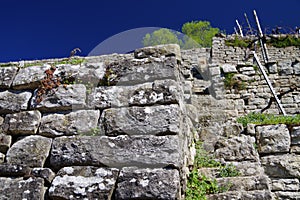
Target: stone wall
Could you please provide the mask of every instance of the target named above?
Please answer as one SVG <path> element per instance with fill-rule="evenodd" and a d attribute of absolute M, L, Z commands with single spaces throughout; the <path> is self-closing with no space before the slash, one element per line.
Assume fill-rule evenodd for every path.
<path fill-rule="evenodd" d="M 213 155 L 223 164 L 233 164 L 240 173 L 240 177 L 228 178 L 220 178 L 215 170 L 203 168 L 198 171 L 209 177 L 214 177 L 220 185 L 232 184 L 228 192 L 210 195 L 207 199 L 300 199 L 299 188 L 299 128 L 283 125 L 261 126 L 249 125 L 246 129 L 236 122 L 236 117 L 252 112 L 279 113 L 274 101 L 270 103 L 271 94 L 261 74 L 251 56 L 245 56 L 249 50 L 236 47 L 227 47 L 224 42 L 226 38 L 214 37 L 212 49 L 204 49 L 180 50 L 177 45 L 167 45 L 138 49 L 132 54 L 116 54 L 92 57 L 4 63 L 0 65 L 0 120 L 1 124 L 0 145 L 0 182 L 4 187 L 0 188 L 0 199 L 137 199 L 183 199 L 188 173 L 192 166 L 195 153 L 194 141 L 201 140 L 206 151 Z M 283 49 L 268 48 L 272 60 L 268 63 L 263 63 L 287 113 L 294 114 L 299 113 L 300 99 L 299 90 L 300 52 L 299 48 L 292 47 Z"/>
<path fill-rule="evenodd" d="M 0 199 L 54 199 L 179 199 L 183 196 L 188 170 L 187 166 L 192 165 L 192 156 L 189 149 L 192 139 L 190 132 L 193 125 L 186 114 L 184 91 L 181 84 L 182 76 L 179 72 L 179 67 L 181 60 L 180 49 L 176 44 L 135 50 L 134 54 L 101 56 L 95 57 L 46 60 L 2 64 L 0 76 L 0 106 L 1 122 L 0 149 Z"/>

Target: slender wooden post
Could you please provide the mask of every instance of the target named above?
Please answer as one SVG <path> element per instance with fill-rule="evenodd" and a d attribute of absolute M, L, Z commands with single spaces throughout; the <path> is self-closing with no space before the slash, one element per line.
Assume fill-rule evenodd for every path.
<path fill-rule="evenodd" d="M 244 13 L 245 18 L 248 25 L 249 30 L 251 35 L 253 34 L 252 28 L 249 21 L 246 13 Z"/>
<path fill-rule="evenodd" d="M 265 71 L 262 66 L 256 53 L 254 51 L 252 52 L 257 63 L 264 77 L 264 78 L 266 81 L 268 85 L 268 86 L 272 93 L 274 97 L 279 108 L 279 109 L 284 116 L 286 116 L 286 113 L 280 102 L 279 98 L 278 98 L 272 85 Z"/>
<path fill-rule="evenodd" d="M 236 22 L 236 23 L 239 29 L 239 31 L 242 38 L 244 36 L 243 33 L 242 29 L 237 19 Z"/>
<path fill-rule="evenodd" d="M 265 63 L 267 63 L 269 59 L 268 58 L 268 54 L 266 45 L 263 40 L 264 36 L 262 32 L 258 17 L 257 16 L 256 12 L 254 9 L 253 11 L 256 22 L 258 30 L 258 34 L 262 50 L 262 52 L 263 58 Z"/>

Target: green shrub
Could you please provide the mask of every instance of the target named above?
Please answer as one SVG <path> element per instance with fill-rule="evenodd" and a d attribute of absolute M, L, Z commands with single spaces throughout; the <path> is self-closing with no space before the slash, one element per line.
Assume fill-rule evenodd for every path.
<path fill-rule="evenodd" d="M 291 46 L 300 47 L 300 38 L 298 37 L 296 37 L 292 35 L 286 35 L 288 36 L 277 37 L 279 38 L 271 37 L 271 39 L 266 41 L 266 43 L 270 45 L 278 48 L 282 48 Z"/>
<path fill-rule="evenodd" d="M 252 41 L 248 39 L 244 39 L 237 36 L 234 36 L 236 37 L 232 40 L 225 40 L 225 45 L 228 46 L 239 47 L 243 47 L 245 48 L 251 46 L 252 42 Z"/>
<path fill-rule="evenodd" d="M 253 113 L 249 113 L 248 115 L 241 117 L 238 118 L 237 121 L 238 122 L 242 124 L 245 128 L 248 124 L 267 125 L 278 124 L 297 125 L 300 125 L 300 115 L 289 116 L 275 115 L 271 114 Z"/>

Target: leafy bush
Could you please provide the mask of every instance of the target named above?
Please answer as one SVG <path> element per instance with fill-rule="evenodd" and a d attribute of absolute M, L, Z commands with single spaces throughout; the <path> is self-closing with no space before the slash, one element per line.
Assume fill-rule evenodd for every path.
<path fill-rule="evenodd" d="M 238 122 L 242 124 L 245 128 L 248 124 L 267 125 L 278 124 L 297 125 L 300 125 L 300 115 L 289 116 L 275 115 L 271 114 L 253 113 L 249 113 L 248 115 L 241 117 L 238 118 L 237 121 Z"/>
<path fill-rule="evenodd" d="M 252 43 L 252 41 L 248 39 L 244 39 L 237 36 L 234 36 L 236 37 L 232 40 L 225 40 L 225 44 L 226 46 L 241 47 L 249 47 Z"/>
<path fill-rule="evenodd" d="M 279 38 L 271 37 L 271 39 L 266 41 L 267 43 L 268 44 L 275 47 L 280 48 L 288 47 L 291 46 L 300 47 L 300 38 L 298 37 L 296 37 L 292 35 L 286 35 L 288 36 L 277 37 Z"/>

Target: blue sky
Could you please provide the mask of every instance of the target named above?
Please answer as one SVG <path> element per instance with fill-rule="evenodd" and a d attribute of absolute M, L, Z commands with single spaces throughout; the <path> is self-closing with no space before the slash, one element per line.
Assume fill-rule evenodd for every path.
<path fill-rule="evenodd" d="M 220 28 L 228 33 L 232 33 L 235 25 L 235 19 L 239 19 L 240 23 L 245 23 L 244 13 L 247 13 L 251 22 L 253 22 L 252 10 L 255 8 L 260 18 L 262 27 L 274 27 L 277 25 L 287 27 L 291 27 L 300 26 L 300 0 L 288 0 L 284 1 L 278 0 L 209 0 L 205 1 L 197 0 L 106 0 L 75 0 L 71 1 L 63 0 L 29 0 L 25 1 L 17 0 L 0 0 L 0 23 L 1 27 L 0 48 L 0 62 L 27 60 L 47 58 L 66 57 L 73 48 L 78 47 L 82 50 L 80 55 L 84 56 L 89 54 L 96 46 L 105 40 L 121 32 L 136 28 L 147 27 L 162 27 L 180 31 L 182 24 L 189 21 L 198 20 L 207 20 L 211 22 L 212 26 Z"/>

